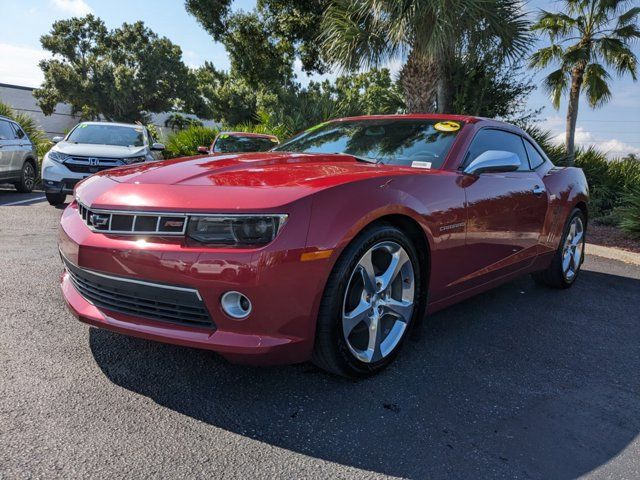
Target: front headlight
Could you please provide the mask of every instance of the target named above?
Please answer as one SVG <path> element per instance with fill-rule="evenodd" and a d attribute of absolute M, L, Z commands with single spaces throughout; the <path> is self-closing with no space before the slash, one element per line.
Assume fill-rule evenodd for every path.
<path fill-rule="evenodd" d="M 68 159 L 69 155 L 56 151 L 50 151 L 46 154 L 49 159 L 54 161 L 58 163 L 62 163 Z"/>
<path fill-rule="evenodd" d="M 143 156 L 130 157 L 121 159 L 124 163 L 128 165 L 129 164 L 144 162 L 146 159 L 146 155 L 141 155 Z"/>
<path fill-rule="evenodd" d="M 267 244 L 273 241 L 287 220 L 288 215 L 240 215 L 236 216 L 230 215 L 214 215 L 210 216 L 190 216 L 187 233 L 189 237 L 201 243 L 219 245 L 252 246 L 258 246 Z"/>

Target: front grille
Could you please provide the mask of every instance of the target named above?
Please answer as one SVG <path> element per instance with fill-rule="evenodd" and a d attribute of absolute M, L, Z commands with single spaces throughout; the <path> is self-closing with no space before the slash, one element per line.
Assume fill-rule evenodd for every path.
<path fill-rule="evenodd" d="M 122 277 L 111 276 L 83 269 L 72 264 L 66 258 L 62 257 L 66 269 L 73 285 L 84 298 L 97 307 L 103 309 L 158 321 L 198 327 L 215 328 L 207 309 L 197 290 L 182 287 L 139 281 Z"/>
<path fill-rule="evenodd" d="M 163 213 L 112 211 L 100 209 L 91 209 L 78 202 L 78 211 L 85 224 L 94 231 L 103 233 L 122 234 L 173 235 L 184 235 L 187 223 L 187 215 L 183 214 Z"/>
<path fill-rule="evenodd" d="M 63 164 L 71 171 L 77 173 L 87 173 L 92 174 L 104 170 L 119 166 L 126 165 L 122 160 L 115 158 L 82 157 L 78 156 L 70 156 Z"/>

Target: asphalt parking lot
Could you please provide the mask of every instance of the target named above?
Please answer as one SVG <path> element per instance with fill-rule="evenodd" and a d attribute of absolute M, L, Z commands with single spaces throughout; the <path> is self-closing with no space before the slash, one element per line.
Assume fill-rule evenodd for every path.
<path fill-rule="evenodd" d="M 81 325 L 66 310 L 57 285 L 61 269 L 54 236 L 61 211 L 48 205 L 40 192 L 27 196 L 0 189 L 0 478 L 154 477 L 243 478 L 375 478 L 379 477 L 438 478 L 640 478 L 640 268 L 596 257 L 588 257 L 578 283 L 570 291 L 552 291 L 536 286 L 528 276 L 432 316 L 420 337 L 409 341 L 395 365 L 375 378 L 356 382 L 332 377 L 307 364 L 274 368 L 254 368 L 231 365 L 212 353 L 131 338 Z"/>

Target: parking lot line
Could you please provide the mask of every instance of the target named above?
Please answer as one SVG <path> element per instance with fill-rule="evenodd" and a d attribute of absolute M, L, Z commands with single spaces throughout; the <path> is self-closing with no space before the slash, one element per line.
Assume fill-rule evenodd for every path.
<path fill-rule="evenodd" d="M 38 201 L 43 200 L 47 197 L 43 196 L 40 196 L 42 197 L 37 197 L 31 198 L 24 200 L 17 201 L 4 204 L 0 204 L 0 206 L 13 206 L 31 202 L 35 202 Z"/>

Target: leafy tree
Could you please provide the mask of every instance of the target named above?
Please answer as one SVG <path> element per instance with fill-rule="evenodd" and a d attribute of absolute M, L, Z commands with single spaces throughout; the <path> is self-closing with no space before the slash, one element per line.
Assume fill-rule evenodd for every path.
<path fill-rule="evenodd" d="M 538 21 L 532 28 L 536 31 L 547 34 L 551 44 L 535 52 L 531 58 L 531 65 L 541 69 L 553 64 L 560 65 L 545 78 L 545 86 L 551 95 L 553 106 L 558 109 L 562 97 L 568 92 L 568 104 L 566 120 L 566 145 L 569 164 L 573 163 L 575 156 L 575 134 L 580 94 L 584 91 L 589 104 L 594 109 L 606 103 L 612 96 L 608 83 L 610 76 L 606 67 L 614 70 L 620 76 L 629 73 L 635 82 L 636 78 L 637 59 L 630 47 L 631 43 L 640 37 L 640 30 L 635 22 L 640 12 L 640 7 L 634 7 L 624 11 L 627 2 L 623 0 L 564 0 L 564 11 L 556 13 L 541 11 Z"/>
<path fill-rule="evenodd" d="M 183 130 L 191 126 L 203 126 L 203 124 L 200 120 L 193 118 L 188 117 L 184 115 L 177 113 L 173 113 L 164 121 L 165 127 L 169 128 L 174 131 Z"/>
<path fill-rule="evenodd" d="M 525 70 L 524 57 L 511 59 L 505 58 L 501 51 L 493 43 L 475 39 L 458 47 L 452 69 L 454 92 L 453 110 L 457 113 L 492 118 L 498 118 L 524 126 L 528 125 L 536 118 L 540 111 L 527 109 L 526 102 L 529 95 L 536 87 L 531 77 Z"/>
<path fill-rule="evenodd" d="M 303 70 L 309 73 L 315 72 L 323 73 L 326 68 L 323 58 L 323 49 L 317 40 L 320 33 L 320 26 L 323 13 L 330 0 L 306 0 L 302 2 L 294 0 L 258 0 L 255 10 L 249 14 L 231 12 L 231 0 L 185 0 L 185 7 L 215 40 L 223 43 L 234 60 L 233 50 L 239 47 L 248 49 L 251 57 L 264 57 L 269 54 L 276 55 L 286 54 L 290 66 L 296 57 L 301 61 Z M 246 62 L 244 71 L 251 66 L 256 67 L 251 75 L 259 75 L 268 71 L 261 71 L 259 63 L 253 64 Z M 237 56 L 236 61 L 244 61 L 243 56 Z M 274 52 L 262 51 L 273 48 Z M 256 49 L 262 52 L 256 56 Z M 238 39 L 244 39 L 240 44 Z M 272 64 L 270 68 L 277 68 Z"/>
<path fill-rule="evenodd" d="M 192 109 L 196 101 L 191 92 L 195 89 L 195 78 L 181 60 L 182 50 L 166 38 L 159 37 L 142 23 L 126 24 L 109 32 L 103 21 L 90 14 L 85 17 L 54 22 L 50 33 L 41 37 L 42 46 L 53 54 L 53 58 L 41 61 L 40 65 L 45 75 L 45 80 L 41 88 L 34 92 L 41 108 L 47 116 L 53 113 L 58 102 L 70 103 L 74 113 L 78 113 L 84 118 L 97 118 L 101 116 L 109 120 L 131 121 L 145 120 L 144 112 L 159 112 L 185 108 Z"/>
<path fill-rule="evenodd" d="M 335 64 L 347 69 L 355 69 L 372 66 L 391 59 L 407 59 L 402 68 L 400 79 L 405 95 L 407 109 L 412 112 L 431 111 L 436 97 L 437 111 L 442 112 L 452 112 L 454 108 L 454 85 L 453 72 L 456 59 L 456 46 L 465 41 L 466 34 L 471 31 L 495 42 L 505 54 L 521 53 L 529 44 L 527 23 L 520 8 L 520 2 L 513 0 L 452 0 L 446 3 L 433 0 L 408 0 L 400 2 L 393 0 L 332 0 L 324 16 L 322 27 L 323 33 L 323 44 L 327 58 Z"/>

